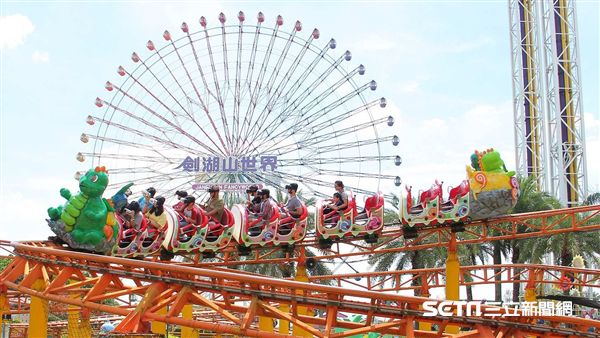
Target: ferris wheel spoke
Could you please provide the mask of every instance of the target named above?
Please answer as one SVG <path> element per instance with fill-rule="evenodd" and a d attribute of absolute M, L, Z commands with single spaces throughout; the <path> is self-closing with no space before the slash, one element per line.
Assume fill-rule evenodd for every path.
<path fill-rule="evenodd" d="M 389 156 L 376 156 L 334 157 L 313 157 L 309 158 L 289 159 L 284 159 L 278 160 L 278 167 L 295 167 L 307 165 L 310 166 L 314 165 L 331 164 L 357 163 L 364 162 L 378 162 L 384 160 L 394 160 L 396 156 L 391 155 Z"/>
<path fill-rule="evenodd" d="M 202 128 L 191 112 L 184 108 L 180 101 L 176 99 L 174 95 L 163 84 L 152 72 L 152 74 L 155 78 L 161 85 L 166 91 L 169 95 L 179 106 L 185 113 L 187 116 L 200 130 L 211 142 L 218 150 L 219 147 L 206 131 Z M 165 60 L 160 52 L 156 49 L 155 51 L 159 58 L 162 62 L 170 75 L 177 85 L 182 93 L 184 97 L 188 97 L 186 90 L 184 90 L 181 84 Z M 179 51 L 175 46 L 173 41 L 171 39 L 171 43 L 179 59 L 182 64 L 184 70 L 188 76 L 191 83 L 193 83 L 190 76 L 186 66 L 181 57 Z M 201 144 L 206 148 L 210 150 L 215 154 L 217 152 L 213 149 L 207 147 L 207 145 Z M 141 62 L 147 67 L 143 61 Z M 170 40 L 170 33 L 169 38 Z"/>
<path fill-rule="evenodd" d="M 315 107 L 323 102 L 327 97 L 333 93 L 353 76 L 359 72 L 356 69 L 342 78 L 329 89 L 300 109 L 296 115 L 296 121 L 304 117 L 304 121 L 310 121 L 314 117 L 319 117 L 319 110 L 316 111 L 306 117 L 305 118 L 306 113 L 311 111 Z M 331 111 L 342 105 L 359 94 L 360 94 L 368 88 L 373 88 L 372 83 L 370 82 L 358 88 L 357 88 L 334 101 L 320 110 L 327 111 Z M 295 124 L 298 128 L 301 126 Z"/>
<path fill-rule="evenodd" d="M 306 108 L 310 103 L 304 106 L 300 110 L 296 109 L 313 93 L 314 89 L 326 79 L 337 67 L 330 67 L 326 72 L 320 75 L 318 79 L 306 88 L 304 92 L 300 94 L 301 96 L 296 98 L 293 103 L 283 109 L 279 116 L 282 116 L 294 114 L 298 117 L 301 117 Z M 275 118 L 269 126 L 275 123 L 274 129 L 263 128 L 259 134 L 248 137 L 252 140 L 261 138 L 267 130 L 272 133 L 285 124 L 281 123 L 277 124 L 277 118 Z M 316 98 L 312 100 L 314 102 L 318 100 L 319 103 L 334 91 L 327 90 Z M 337 83 L 336 89 L 344 83 L 350 76 L 347 75 Z M 343 56 L 338 59 L 339 63 L 345 58 Z"/>
<path fill-rule="evenodd" d="M 342 118 L 334 117 L 328 120 L 327 125 L 318 125 L 319 129 L 307 126 L 304 128 L 305 132 L 304 133 L 307 137 L 296 139 L 297 144 L 303 147 L 311 146 L 349 133 L 354 133 L 388 121 L 388 118 L 384 118 L 351 126 L 346 128 L 329 130 L 327 127 L 333 127 Z M 275 143 L 271 142 L 263 142 L 257 145 L 257 149 L 261 149 L 262 153 L 267 153 L 271 151 L 278 151 L 278 153 L 283 154 L 287 152 L 281 149 L 285 146 L 275 147 L 274 149 Z M 259 148 L 264 144 L 270 144 L 269 148 L 263 149 Z M 299 130 L 294 132 L 295 135 L 302 135 Z M 356 111 L 360 112 L 365 109 L 357 109 Z M 281 133 L 275 136 L 276 137 L 280 137 Z"/>
<path fill-rule="evenodd" d="M 89 139 L 93 139 L 105 143 L 120 145 L 124 145 L 149 151 L 156 151 L 155 147 L 148 145 L 131 141 L 127 141 L 125 140 L 106 137 L 90 134 L 83 134 Z M 99 155 L 98 153 L 94 155 Z M 97 156 L 98 158 L 101 156 Z M 86 143 L 88 142 L 83 142 Z"/>
<path fill-rule="evenodd" d="M 249 62 L 248 66 L 246 80 L 245 78 L 244 88 L 248 87 L 248 92 L 251 92 L 251 85 L 253 77 L 255 64 L 258 45 L 258 40 L 259 40 L 262 21 L 265 18 L 262 16 L 262 12 L 259 12 L 258 17 L 258 22 L 256 28 Z M 248 114 L 244 114 L 244 119 L 238 132 L 238 139 L 242 135 L 244 127 L 249 121 L 247 120 Z M 238 110 L 239 113 L 239 107 Z"/>
<path fill-rule="evenodd" d="M 301 120 L 299 122 L 300 127 L 297 127 L 295 131 L 310 129 L 311 135 L 319 135 L 319 131 L 325 133 L 326 128 L 322 128 L 324 124 L 331 126 L 335 125 L 345 120 L 353 118 L 362 113 L 370 111 L 369 109 L 377 105 L 381 105 L 381 99 L 378 99 L 353 109 L 347 111 L 343 111 L 337 115 L 331 116 L 330 112 L 341 105 L 337 103 L 329 105 L 318 111 L 305 117 Z M 367 125 L 371 125 L 373 126 L 384 123 L 389 123 L 389 117 L 388 117 L 366 122 L 357 126 L 361 129 Z M 329 117 L 322 120 L 322 115 L 329 115 Z M 353 127 L 348 127 L 349 131 Z"/>
<path fill-rule="evenodd" d="M 299 29 L 302 26 L 298 20 L 295 27 L 289 35 L 285 46 L 280 54 L 276 64 L 274 68 L 271 72 L 266 84 L 264 92 L 265 97 L 268 97 L 264 106 L 262 110 L 256 118 L 254 125 L 250 129 L 249 134 L 253 134 L 252 133 L 256 126 L 261 126 L 265 121 L 267 117 L 271 112 L 273 108 L 274 102 L 277 98 L 276 96 L 277 90 L 273 91 L 273 86 L 281 70 L 281 68 L 288 54 L 296 33 Z"/>
<path fill-rule="evenodd" d="M 169 158 L 160 156 L 155 156 L 136 154 L 107 153 L 104 153 L 100 156 L 103 158 L 110 159 L 132 160 L 143 161 L 148 161 L 153 163 L 170 164 L 179 164 L 181 160 L 180 158 Z M 100 157 L 99 154 L 90 153 L 86 152 L 81 152 L 85 156 L 96 157 Z"/>
<path fill-rule="evenodd" d="M 305 86 L 303 91 L 296 96 L 296 91 L 300 88 L 304 81 L 300 82 L 300 79 L 296 90 L 291 91 L 288 96 L 290 96 L 288 100 L 289 104 L 283 108 L 283 112 L 287 112 L 294 111 L 305 101 L 316 88 L 320 85 L 341 65 L 342 61 L 346 60 L 346 53 L 330 64 L 328 68 L 324 70 L 317 76 L 315 80 L 308 85 Z"/>
<path fill-rule="evenodd" d="M 195 45 L 191 37 L 187 24 L 184 22 L 182 25 L 182 30 L 186 33 L 189 43 L 186 45 L 189 45 L 192 51 L 197 68 L 201 76 L 202 81 L 204 86 L 203 88 L 209 95 L 216 99 L 216 95 L 210 90 L 210 87 L 207 82 L 205 74 L 203 70 L 196 50 Z M 198 104 L 201 108 L 206 114 L 208 118 L 211 125 L 224 149 L 226 149 L 225 143 L 207 106 L 202 97 L 198 91 L 195 91 L 200 101 L 200 104 Z M 193 88 L 196 89 L 196 87 Z"/>
<path fill-rule="evenodd" d="M 236 55 L 235 78 L 235 89 L 233 111 L 233 128 L 232 138 L 234 139 L 234 143 L 236 145 L 239 133 L 239 115 L 241 95 L 240 91 L 241 83 L 241 71 L 242 45 L 244 13 L 240 11 L 238 15 L 239 23 L 238 31 L 237 48 Z M 234 144 L 234 149 L 234 151 L 236 147 Z"/>
<path fill-rule="evenodd" d="M 205 26 L 204 25 L 205 40 L 210 61 L 211 65 L 211 69 L 216 93 L 217 95 L 217 100 L 220 112 L 225 138 L 227 142 L 227 147 L 228 148 L 224 149 L 226 154 L 229 155 L 231 152 L 231 138 L 229 134 L 229 128 L 227 119 L 224 108 L 224 103 L 221 91 L 219 84 L 219 81 L 216 69 L 216 65 L 214 60 L 214 56 L 212 50 L 209 34 Z"/>
<path fill-rule="evenodd" d="M 130 95 L 128 92 L 123 90 L 119 87 L 111 84 L 113 88 L 117 89 L 117 91 L 127 97 L 150 113 L 157 118 L 173 128 L 193 141 L 197 144 L 208 150 L 209 152 L 216 153 L 211 147 L 205 144 L 189 133 L 180 126 L 174 123 L 139 100 Z M 130 73 L 123 71 L 137 84 L 141 87 L 160 104 L 168 111 L 171 113 L 177 123 L 176 113 L 171 109 L 153 93 L 149 90 L 135 77 Z M 164 85 L 157 79 L 163 87 L 164 89 Z"/>
<path fill-rule="evenodd" d="M 316 68 L 320 63 L 320 61 L 326 60 L 326 53 L 331 49 L 335 48 L 335 40 L 331 39 L 318 53 L 309 65 L 293 84 L 291 88 L 286 92 L 287 102 L 291 103 L 283 108 L 282 114 L 290 113 L 294 110 L 288 108 L 299 99 L 293 97 L 299 89 L 305 84 L 307 78 L 312 74 L 313 74 Z M 330 64 L 328 68 L 316 77 L 318 78 L 323 78 L 335 70 L 341 64 L 345 57 L 342 56 L 331 64 Z M 314 85 L 317 81 L 316 80 L 305 88 L 305 90 L 299 94 L 304 95 L 308 90 L 309 87 Z M 317 34 L 319 34 L 317 29 Z"/>
<path fill-rule="evenodd" d="M 155 130 L 164 135 L 168 138 L 166 134 L 167 129 L 152 122 L 144 118 L 132 113 L 127 110 L 101 99 L 99 99 L 102 105 L 106 105 L 114 110 L 119 112 L 150 127 Z M 183 132 L 183 129 L 177 126 L 172 127 L 179 132 Z M 119 87 L 113 86 L 115 88 L 119 91 L 121 91 Z"/>
<path fill-rule="evenodd" d="M 274 121 L 279 121 L 284 118 L 281 116 L 272 118 L 270 123 L 265 126 L 267 118 L 272 114 L 273 110 L 297 68 L 307 51 L 315 36 L 318 37 L 318 30 L 315 29 L 307 41 L 306 40 L 300 52 L 296 56 L 292 64 L 278 84 L 274 91 L 272 91 L 273 84 L 267 84 L 268 89 L 267 94 L 271 94 L 267 102 L 252 128 L 248 131 L 246 136 L 244 137 L 244 141 L 250 138 L 254 139 L 263 132 L 261 131 L 271 127 Z M 281 69 L 284 60 L 288 53 L 296 33 L 301 29 L 301 24 L 298 20 L 293 31 L 280 58 L 276 67 L 276 71 L 272 72 L 271 78 L 269 82 L 274 82 Z M 239 148 L 239 137 L 238 139 L 238 150 Z"/>
<path fill-rule="evenodd" d="M 164 145 L 169 146 L 176 149 L 180 149 L 189 151 L 193 153 L 198 151 L 183 145 L 178 144 L 169 140 L 166 140 L 156 136 L 141 131 L 135 128 L 128 127 L 124 125 L 98 117 L 92 116 L 94 120 L 99 122 L 108 126 L 113 126 L 129 133 L 137 135 Z M 208 155 L 208 154 L 200 152 L 200 154 Z"/>
<path fill-rule="evenodd" d="M 301 85 L 308 76 L 314 71 L 316 67 L 319 63 L 319 61 L 323 60 L 326 53 L 330 48 L 329 42 L 315 57 L 313 60 L 299 77 L 288 91 L 285 96 L 289 99 Z M 244 134 L 244 137 L 240 144 L 243 148 L 245 146 L 247 141 L 249 141 L 249 132 L 243 133 L 243 127 L 240 135 Z M 309 45 L 305 44 L 305 48 L 303 48 L 301 53 L 303 57 L 305 52 L 309 50 Z M 311 42 L 313 36 L 319 36 L 319 31 L 315 29 L 311 38 Z M 285 112 L 281 114 L 280 113 L 281 121 L 285 120 L 286 116 Z M 295 68 L 300 64 L 295 62 L 293 67 L 295 71 Z M 251 123 L 245 119 L 243 126 L 247 124 Z M 290 77 L 293 72 L 294 71 L 290 71 Z M 301 57 L 296 59 L 301 60 Z M 275 122 L 274 119 L 271 124 Z"/>
<path fill-rule="evenodd" d="M 312 166 L 307 165 L 306 168 L 311 168 L 315 174 L 320 175 L 328 175 L 341 177 L 362 178 L 380 178 L 385 179 L 392 180 L 397 176 L 393 175 L 388 175 L 374 174 L 362 172 L 352 171 L 336 170 L 332 170 L 323 168 L 319 168 Z"/>
<path fill-rule="evenodd" d="M 307 137 L 309 135 L 313 136 L 309 138 L 300 139 L 301 142 L 308 142 L 312 141 L 320 143 L 325 141 L 329 139 L 342 136 L 350 133 L 354 133 L 386 123 L 389 119 L 386 117 L 378 119 L 350 126 L 350 127 L 339 129 L 333 129 L 333 132 L 327 130 L 327 127 L 335 127 L 336 124 L 337 123 L 331 120 L 327 123 L 323 123 L 323 126 L 319 126 L 318 130 L 315 126 L 310 127 L 306 133 Z"/>
<path fill-rule="evenodd" d="M 228 88 L 230 83 L 229 80 L 229 69 L 228 62 L 227 49 L 227 45 L 225 27 L 225 16 L 222 12 L 221 14 L 220 12 L 219 19 L 221 22 L 221 34 L 223 51 L 224 65 L 224 79 L 225 77 L 224 83 L 228 85 Z"/>
<path fill-rule="evenodd" d="M 165 31 L 165 33 L 169 38 L 171 45 L 177 56 L 187 76 L 189 82 L 197 96 L 197 97 L 200 102 L 199 106 L 208 116 L 214 131 L 217 135 L 224 149 L 226 146 L 222 139 L 222 138 L 208 111 L 208 109 L 194 82 L 186 65 L 182 58 L 178 48 L 175 45 L 174 41 L 170 38 L 170 34 L 167 35 L 168 31 Z M 191 120 L 216 148 L 220 148 L 207 131 L 205 131 L 192 114 L 188 113 Z M 189 101 L 195 103 L 187 95 L 181 86 L 179 85 L 182 91 Z"/>
<path fill-rule="evenodd" d="M 250 128 L 250 124 L 253 120 L 254 112 L 256 108 L 258 102 L 258 98 L 262 87 L 262 83 L 264 78 L 276 39 L 279 27 L 279 21 L 282 16 L 278 16 L 278 21 L 276 24 L 270 39 L 269 44 L 266 50 L 265 55 L 260 68 L 258 76 L 255 82 L 254 87 L 251 91 L 250 98 L 246 111 L 246 117 L 248 117 L 242 127 L 241 133 L 244 133 L 243 128 L 245 126 L 247 126 L 246 134 Z"/>
<path fill-rule="evenodd" d="M 317 143 L 307 144 L 291 145 L 283 146 L 279 148 L 271 149 L 270 152 L 272 153 L 276 151 L 278 155 L 284 155 L 298 150 L 299 147 L 306 151 L 310 151 L 311 154 L 316 155 L 321 155 L 332 152 L 337 151 L 354 148 L 359 148 L 363 146 L 371 145 L 393 140 L 393 135 L 388 137 L 376 138 L 372 139 L 352 141 L 353 142 L 347 142 L 331 145 L 320 145 Z M 316 148 L 312 146 L 316 144 Z"/>

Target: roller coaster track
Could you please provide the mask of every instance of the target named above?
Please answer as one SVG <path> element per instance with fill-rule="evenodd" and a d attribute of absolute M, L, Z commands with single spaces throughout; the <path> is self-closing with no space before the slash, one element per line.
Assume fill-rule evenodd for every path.
<path fill-rule="evenodd" d="M 456 233 L 456 241 L 458 245 L 471 244 L 481 244 L 493 241 L 508 240 L 542 237 L 571 232 L 580 232 L 600 230 L 600 205 L 571 208 L 510 215 L 486 220 L 468 222 L 463 224 L 464 232 Z M 325 260 L 385 253 L 421 250 L 439 247 L 447 247 L 453 234 L 458 229 L 449 225 L 431 226 L 424 228 L 418 228 L 418 237 L 413 239 L 404 239 L 404 229 L 396 223 L 385 227 L 376 244 L 366 244 L 361 238 L 347 237 L 333 243 L 332 247 L 328 249 L 321 249 L 315 252 L 315 259 Z M 189 260 L 193 261 L 194 266 L 204 267 L 213 266 L 230 266 L 252 264 L 274 264 L 295 261 L 299 259 L 290 254 L 286 248 L 278 247 L 268 247 L 263 250 L 254 250 L 250 257 L 240 258 L 235 246 L 230 246 L 224 249 L 224 254 L 214 260 L 202 261 L 199 255 L 188 255 Z M 318 238 L 314 235 L 308 235 L 302 243 L 295 246 L 300 247 L 320 248 Z M 402 241 L 403 245 L 391 248 L 385 246 L 396 241 Z"/>
<path fill-rule="evenodd" d="M 472 286 L 508 283 L 512 284 L 517 283 L 535 285 L 549 285 L 558 289 L 561 283 L 560 277 L 568 275 L 572 277 L 572 281 L 569 285 L 577 288 L 581 287 L 600 288 L 600 270 L 537 264 L 504 264 L 500 265 L 488 265 L 460 266 L 460 286 Z M 389 292 L 420 289 L 424 287 L 429 288 L 445 287 L 446 273 L 445 268 L 433 268 L 429 269 L 418 269 L 395 271 L 357 273 L 351 274 L 339 274 L 328 276 L 308 276 L 309 281 L 313 283 L 321 283 L 328 282 L 339 287 L 350 287 L 375 291 Z"/>
<path fill-rule="evenodd" d="M 596 334 L 586 332 L 591 328 L 600 329 L 600 322 L 573 317 L 545 316 L 488 318 L 462 317 L 424 317 L 420 307 L 425 298 L 403 296 L 379 291 L 357 290 L 230 272 L 220 269 L 208 269 L 74 252 L 56 248 L 13 243 L 14 252 L 18 255 L 0 276 L 3 285 L 24 294 L 60 303 L 83 307 L 125 317 L 119 329 L 129 333 L 139 328 L 143 319 L 231 334 L 261 337 L 285 337 L 285 334 L 261 331 L 253 324 L 257 316 L 266 316 L 290 322 L 317 337 L 340 337 L 368 332 L 377 332 L 418 337 L 437 337 L 452 336 L 442 332 L 448 324 L 473 329 L 467 332 L 474 337 L 495 337 L 499 334 L 519 336 L 530 335 L 543 335 L 549 337 L 595 337 Z M 190 303 L 209 307 L 222 316 L 221 322 L 184 319 L 178 316 L 183 306 Z M 115 307 L 102 304 L 102 300 L 131 295 L 141 295 L 144 299 L 135 307 Z M 336 320 L 339 312 L 365 315 L 367 319 L 364 323 L 354 323 Z M 414 324 L 422 322 L 438 325 L 439 330 L 435 332 L 414 329 Z M 324 318 L 303 315 L 302 308 L 317 309 L 327 314 Z M 505 313 L 506 309 L 483 306 L 484 313 Z M 335 327 L 350 329 L 343 333 L 333 333 Z M 44 288 L 34 287 L 37 280 L 43 280 Z M 284 304 L 293 310 L 289 313 L 280 309 Z M 159 310 L 168 305 L 170 310 L 162 315 Z M 538 324 L 541 319 L 546 324 Z"/>
<path fill-rule="evenodd" d="M 393 292 L 415 288 L 413 281 L 418 278 L 431 288 L 443 286 L 444 269 L 427 269 L 311 277 L 303 277 L 305 282 L 270 278 L 222 268 L 242 264 L 265 263 L 282 263 L 301 260 L 288 250 L 285 258 L 268 258 L 281 248 L 270 248 L 267 253 L 257 251 L 250 260 L 237 261 L 236 252 L 230 247 L 218 261 L 205 261 L 196 256 L 197 261 L 192 263 L 159 262 L 156 257 L 143 260 L 126 259 L 72 251 L 49 242 L 26 242 L 22 243 L 1 241 L 0 246 L 9 247 L 16 258 L 0 275 L 2 290 L 12 303 L 21 302 L 23 310 L 29 302 L 23 296 L 46 300 L 55 306 L 74 306 L 125 317 L 116 330 L 122 332 L 142 332 L 146 321 L 167 323 L 219 333 L 259 337 L 286 337 L 291 333 L 256 325 L 264 318 L 278 319 L 282 323 L 291 323 L 294 328 L 317 337 L 342 337 L 369 332 L 385 333 L 410 337 L 520 337 L 529 336 L 560 337 L 597 337 L 596 333 L 587 332 L 591 328 L 600 333 L 600 322 L 574 317 L 550 316 L 520 316 L 486 317 L 485 314 L 506 314 L 507 309 L 482 306 L 484 316 L 425 317 L 421 305 L 427 298 L 403 296 Z M 464 232 L 455 235 L 457 244 L 483 243 L 489 241 L 537 237 L 577 231 L 591 231 L 600 229 L 600 206 L 593 206 L 515 215 L 464 224 Z M 558 283 L 558 278 L 567 272 L 574 276 L 573 286 L 598 287 L 600 271 L 541 265 L 503 265 L 499 266 L 474 266 L 461 268 L 462 285 L 502 283 Z M 417 239 L 405 240 L 401 228 L 392 226 L 385 229 L 377 244 L 370 245 L 348 239 L 335 243 L 333 249 L 315 258 L 326 259 L 447 246 L 453 234 L 453 227 L 434 227 L 419 230 Z M 183 307 L 191 304 L 211 309 L 217 318 L 184 318 L 181 314 Z M 338 320 L 339 313 L 364 315 L 367 319 L 361 323 Z M 464 332 L 454 335 L 443 332 L 447 326 L 460 326 Z M 385 244 L 403 239 L 405 246 L 395 249 L 385 249 Z M 319 245 L 317 239 L 310 236 L 299 248 Z M 131 295 L 142 296 L 142 301 L 135 303 L 124 301 Z M 359 252 L 342 252 L 344 245 L 358 247 Z M 121 301 L 118 307 L 101 303 L 108 299 Z M 436 331 L 415 328 L 419 325 L 436 325 Z M 324 280 L 333 281 L 335 286 L 315 284 Z M 333 328 L 345 328 L 346 332 L 335 332 Z M 313 316 L 314 309 L 326 316 Z"/>

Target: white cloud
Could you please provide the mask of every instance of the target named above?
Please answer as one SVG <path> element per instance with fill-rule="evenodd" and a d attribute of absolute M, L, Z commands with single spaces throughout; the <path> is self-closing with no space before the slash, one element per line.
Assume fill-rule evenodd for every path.
<path fill-rule="evenodd" d="M 12 49 L 24 43 L 26 37 L 34 31 L 35 27 L 28 17 L 20 14 L 14 14 L 16 15 L 2 16 L 0 18 L 0 49 Z"/>
<path fill-rule="evenodd" d="M 475 149 L 482 150 L 492 147 L 500 152 L 509 170 L 514 169 L 514 136 L 512 120 L 506 116 L 512 116 L 512 107 L 510 102 L 497 105 L 474 105 L 469 109 L 456 116 L 445 116 L 429 119 L 425 119 L 413 115 L 400 113 L 400 136 L 401 140 L 400 153 L 403 159 L 400 174 L 404 184 L 412 185 L 416 190 L 428 188 L 436 178 L 445 182 L 446 186 L 450 185 L 455 186 L 466 178 L 465 166 L 469 163 L 469 157 Z"/>
<path fill-rule="evenodd" d="M 491 44 L 493 41 L 493 39 L 486 37 L 482 37 L 477 39 L 468 41 L 464 41 L 458 42 L 454 41 L 451 43 L 441 45 L 437 47 L 440 53 L 454 53 L 458 54 L 470 52 L 484 47 Z"/>
<path fill-rule="evenodd" d="M 359 52 L 370 52 L 368 53 L 376 52 L 389 51 L 395 49 L 397 45 L 392 37 L 393 36 L 374 35 L 370 35 L 361 37 L 353 42 L 346 43 L 344 44 L 351 52 L 355 51 Z"/>
<path fill-rule="evenodd" d="M 419 93 L 421 88 L 421 84 L 420 82 L 415 80 L 416 81 L 412 81 L 404 83 L 400 85 L 400 90 L 405 93 L 410 94 L 412 94 Z"/>
<path fill-rule="evenodd" d="M 49 56 L 48 52 L 42 51 L 42 52 L 35 50 L 37 51 L 33 52 L 32 57 L 33 62 L 38 63 L 45 63 L 49 61 Z"/>
<path fill-rule="evenodd" d="M 5 225 L 0 230 L 0 238 L 7 240 L 37 240 L 44 239 L 52 234 L 44 219 L 48 217 L 46 213 L 47 208 L 51 206 L 58 206 L 65 202 L 59 195 L 55 200 L 57 205 L 48 205 L 45 201 L 46 197 L 41 197 L 34 195 L 26 195 L 20 192 L 6 192 L 0 198 L 0 204 L 5 212 L 3 212 L 3 221 Z"/>

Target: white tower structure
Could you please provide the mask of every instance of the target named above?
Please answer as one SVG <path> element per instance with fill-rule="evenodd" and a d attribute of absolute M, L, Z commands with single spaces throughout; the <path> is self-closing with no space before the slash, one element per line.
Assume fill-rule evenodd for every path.
<path fill-rule="evenodd" d="M 574 0 L 547 0 L 542 3 L 544 25 L 543 30 L 543 35 L 546 82 L 546 100 L 549 123 L 550 149 L 549 147 L 551 192 L 564 204 L 570 207 L 579 203 L 587 196 L 587 172 L 585 154 L 585 142 L 579 61 L 579 53 L 577 41 L 576 13 Z"/>
<path fill-rule="evenodd" d="M 513 80 L 515 139 L 517 171 L 522 176 L 534 176 L 539 190 L 551 193 L 567 206 L 574 206 L 581 202 L 587 194 L 587 185 L 585 151 L 585 142 L 576 23 L 575 0 L 509 0 Z"/>
<path fill-rule="evenodd" d="M 513 100 L 517 173 L 522 177 L 535 176 L 538 190 L 543 191 L 548 191 L 547 149 L 546 145 L 545 120 L 543 109 L 543 100 L 542 93 L 543 79 L 540 74 L 542 57 L 540 38 L 540 31 L 538 23 L 538 2 L 531 0 L 509 0 L 510 37 L 512 56 L 512 66 Z"/>

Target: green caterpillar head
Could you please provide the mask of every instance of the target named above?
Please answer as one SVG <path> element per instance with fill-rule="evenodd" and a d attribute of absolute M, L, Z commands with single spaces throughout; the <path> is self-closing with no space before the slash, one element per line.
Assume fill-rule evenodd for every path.
<path fill-rule="evenodd" d="M 102 195 L 106 188 L 108 184 L 108 177 L 106 169 L 103 167 L 96 167 L 95 169 L 91 169 L 84 175 L 80 179 L 79 187 L 81 192 L 82 192 L 89 197 L 98 197 Z"/>
<path fill-rule="evenodd" d="M 500 153 L 494 150 L 486 152 L 482 157 L 481 161 L 484 171 L 497 172 L 504 171 L 504 163 L 500 156 Z"/>

